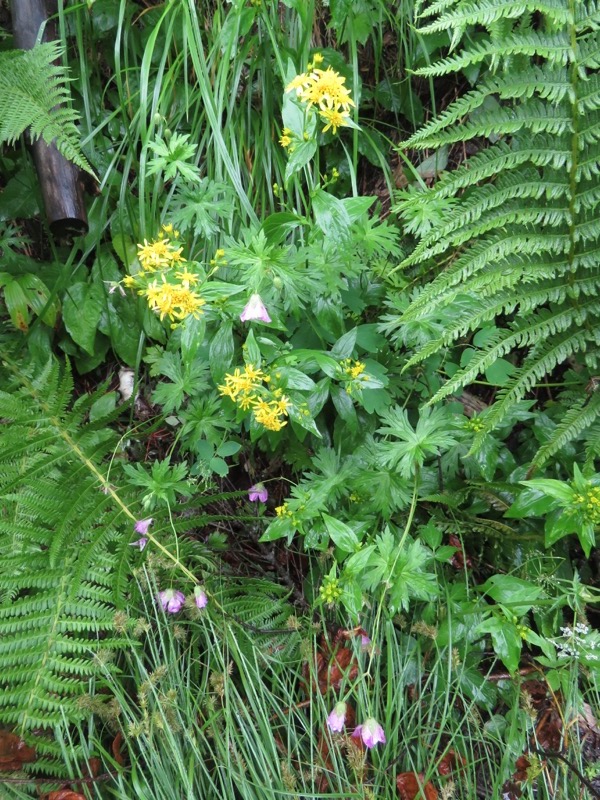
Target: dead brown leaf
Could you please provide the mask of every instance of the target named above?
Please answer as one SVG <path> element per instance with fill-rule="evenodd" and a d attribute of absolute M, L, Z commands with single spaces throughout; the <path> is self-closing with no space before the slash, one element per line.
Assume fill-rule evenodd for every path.
<path fill-rule="evenodd" d="M 13 733 L 8 731 L 0 731 L 0 771 L 5 772 L 15 771 L 20 769 L 24 763 L 30 763 L 36 760 L 36 753 L 35 749 L 27 745 L 20 737 Z"/>
<path fill-rule="evenodd" d="M 400 800 L 438 800 L 438 793 L 431 782 L 424 783 L 424 773 L 407 772 L 398 775 L 396 781 L 400 797 Z"/>
<path fill-rule="evenodd" d="M 124 758 L 121 752 L 121 747 L 123 740 L 123 736 L 121 732 L 118 732 L 115 737 L 112 743 L 111 748 L 113 756 L 115 760 L 120 766 L 124 766 Z"/>
<path fill-rule="evenodd" d="M 443 776 L 450 775 L 453 771 L 462 769 L 466 764 L 466 760 L 462 755 L 451 748 L 444 754 L 438 763 L 437 769 L 439 774 Z"/>

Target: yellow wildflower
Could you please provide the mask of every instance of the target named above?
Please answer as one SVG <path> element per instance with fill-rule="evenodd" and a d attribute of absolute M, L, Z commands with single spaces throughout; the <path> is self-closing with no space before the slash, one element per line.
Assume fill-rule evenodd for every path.
<path fill-rule="evenodd" d="M 294 78 L 286 87 L 285 92 L 289 92 L 295 89 L 298 96 L 301 96 L 302 92 L 310 85 L 310 76 L 306 73 L 301 73 Z"/>
<path fill-rule="evenodd" d="M 184 287 L 189 288 L 189 286 L 197 283 L 199 279 L 197 274 L 191 272 L 184 268 L 184 270 L 175 273 L 175 277 L 179 279 Z"/>
<path fill-rule="evenodd" d="M 128 275 L 127 275 L 122 279 L 123 285 L 127 288 L 131 288 L 136 285 L 136 280 L 134 276 Z"/>
<path fill-rule="evenodd" d="M 340 363 L 347 379 L 354 380 L 358 379 L 365 372 L 365 363 L 358 361 L 354 361 L 351 359 L 346 359 Z"/>
<path fill-rule="evenodd" d="M 150 243 L 144 238 L 144 244 L 138 244 L 138 259 L 143 269 L 147 271 L 153 271 L 168 266 L 170 262 L 170 256 L 169 243 L 168 239 L 159 239 Z"/>
<path fill-rule="evenodd" d="M 320 109 L 319 114 L 322 120 L 327 123 L 323 129 L 323 133 L 326 133 L 330 128 L 335 136 L 339 127 L 346 126 L 349 115 L 349 111 L 340 111 L 334 108 Z"/>
<path fill-rule="evenodd" d="M 280 145 L 285 148 L 289 147 L 292 141 L 291 134 L 292 133 L 290 129 L 284 127 L 282 131 L 282 135 L 279 140 Z"/>
<path fill-rule="evenodd" d="M 350 107 L 355 105 L 351 97 L 350 90 L 344 86 L 346 79 L 330 67 L 325 70 L 316 68 L 310 73 L 308 86 L 299 93 L 301 99 L 311 105 L 317 105 L 321 110 L 342 108 L 345 112 L 349 112 Z"/>

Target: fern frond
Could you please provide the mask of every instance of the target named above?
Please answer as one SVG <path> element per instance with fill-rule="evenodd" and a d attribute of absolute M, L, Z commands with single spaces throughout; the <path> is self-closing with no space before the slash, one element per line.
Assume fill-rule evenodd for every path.
<path fill-rule="evenodd" d="M 81 150 L 79 134 L 76 125 L 80 115 L 69 106 L 70 98 L 65 70 L 54 63 L 61 56 L 62 50 L 59 42 L 49 42 L 36 45 L 33 49 L 25 51 L 13 50 L 0 53 L 0 143 L 13 143 L 26 129 L 30 127 L 32 139 L 42 138 L 49 144 L 54 141 L 60 152 L 69 160 L 88 172 L 93 172 Z"/>
<path fill-rule="evenodd" d="M 486 429 L 475 441 L 475 446 L 544 375 L 569 359 L 593 367 L 600 339 L 600 188 L 600 29 L 598 3 L 582 1 L 573 8 L 567 0 L 529 0 L 495 3 L 490 0 L 458 0 L 433 3 L 421 12 L 428 21 L 423 31 L 451 29 L 456 44 L 470 23 L 488 28 L 488 35 L 422 71 L 426 75 L 443 75 L 486 60 L 496 71 L 411 137 L 405 146 L 418 149 L 433 148 L 470 139 L 495 140 L 452 172 L 442 175 L 435 186 L 402 198 L 395 209 L 410 222 L 419 202 L 419 215 L 430 223 L 420 227 L 424 235 L 399 268 L 410 269 L 420 266 L 435 272 L 435 278 L 421 289 L 393 327 L 396 338 L 399 326 L 421 324 L 431 333 L 408 359 L 407 367 L 435 354 L 493 320 L 499 329 L 483 348 L 437 392 L 431 402 L 436 402 L 466 386 L 500 358 L 518 350 L 522 362 L 505 384 L 485 418 Z M 544 460 L 593 422 L 595 405 L 582 399 L 538 456 Z"/>
<path fill-rule="evenodd" d="M 478 25 L 488 28 L 499 20 L 519 20 L 526 12 L 542 14 L 560 25 L 572 21 L 572 16 L 570 11 L 561 0 L 547 0 L 543 3 L 536 0 L 509 0 L 500 4 L 491 0 L 479 0 L 479 2 L 471 2 L 439 16 L 436 21 L 419 29 L 422 35 L 455 28 L 462 30 L 467 26 Z"/>
<path fill-rule="evenodd" d="M 552 438 L 538 450 L 530 468 L 530 473 L 539 468 L 568 444 L 580 436 L 582 432 L 590 428 L 600 416 L 600 393 L 595 393 L 590 398 L 584 397 L 575 402 L 566 412 L 563 418 L 553 433 Z"/>
<path fill-rule="evenodd" d="M 537 32 L 531 32 L 524 35 L 515 34 L 500 42 L 490 42 L 486 44 L 475 44 L 458 55 L 445 58 L 435 64 L 417 70 L 417 74 L 426 77 L 437 77 L 461 71 L 471 66 L 489 60 L 497 60 L 513 56 L 524 56 L 544 59 L 554 66 L 566 66 L 572 59 L 571 43 L 565 31 L 552 34 L 544 34 Z"/>

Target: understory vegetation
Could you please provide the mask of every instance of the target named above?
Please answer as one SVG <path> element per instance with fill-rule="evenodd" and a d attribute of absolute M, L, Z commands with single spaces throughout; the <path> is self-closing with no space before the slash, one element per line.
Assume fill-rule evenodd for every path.
<path fill-rule="evenodd" d="M 367 800 L 502 800 L 600 797 L 600 560 L 595 538 L 600 527 L 600 7 L 594 0 L 425 0 L 414 4 L 364 0 L 59 0 L 30 50 L 18 49 L 14 4 L 0 1 L 0 799 L 22 800 L 363 798 Z M 51 204 L 71 200 L 77 227 L 56 228 Z M 56 150 L 57 172 L 41 167 L 49 145 Z"/>

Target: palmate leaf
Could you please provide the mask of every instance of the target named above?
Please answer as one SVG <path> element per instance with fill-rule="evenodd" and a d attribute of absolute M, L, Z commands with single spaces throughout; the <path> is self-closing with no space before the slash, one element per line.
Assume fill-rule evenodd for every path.
<path fill-rule="evenodd" d="M 396 406 L 380 416 L 385 425 L 376 432 L 388 437 L 375 445 L 376 456 L 383 467 L 397 468 L 403 478 L 411 478 L 420 467 L 422 467 L 426 458 L 438 455 L 440 451 L 451 446 L 457 442 L 451 431 L 453 421 L 445 408 L 439 408 L 434 410 L 426 409 L 421 413 L 415 429 L 410 424 L 407 411 Z"/>
<path fill-rule="evenodd" d="M 429 401 L 436 402 L 468 385 L 496 361 L 518 350 L 518 368 L 507 379 L 485 419 L 485 428 L 475 440 L 476 448 L 492 428 L 502 423 L 513 404 L 523 399 L 537 381 L 568 360 L 594 371 L 600 351 L 600 188 L 600 32 L 597 3 L 592 0 L 572 4 L 565 0 L 528 0 L 496 4 L 486 0 L 421 3 L 420 16 L 427 21 L 424 31 L 452 30 L 455 50 L 440 62 L 422 70 L 422 75 L 443 75 L 491 58 L 491 69 L 474 90 L 455 102 L 408 140 L 406 147 L 434 149 L 477 137 L 480 151 L 454 171 L 443 174 L 435 185 L 398 201 L 397 212 L 409 222 L 416 217 L 412 206 L 418 202 L 429 225 L 411 227 L 422 238 L 399 268 L 432 270 L 436 274 L 386 330 L 398 340 L 417 323 L 434 332 L 409 357 L 407 366 L 416 364 L 475 332 L 481 325 L 496 322 L 497 333 Z M 595 422 L 597 405 L 583 401 L 555 432 L 556 440 L 545 444 L 535 463 L 541 463 Z M 470 24 L 488 27 L 488 34 L 460 46 L 464 31 Z M 465 308 L 465 296 L 472 300 L 472 309 Z M 516 15 L 517 6 L 530 14 Z"/>
<path fill-rule="evenodd" d="M 80 116 L 69 105 L 70 100 L 65 69 L 53 62 L 61 57 L 62 50 L 59 42 L 49 42 L 36 45 L 33 49 L 25 51 L 13 50 L 0 53 L 0 143 L 12 143 L 29 127 L 32 139 L 43 138 L 46 143 L 54 142 L 61 153 L 69 160 L 88 172 L 93 172 L 81 150 L 79 133 L 75 124 Z"/>

